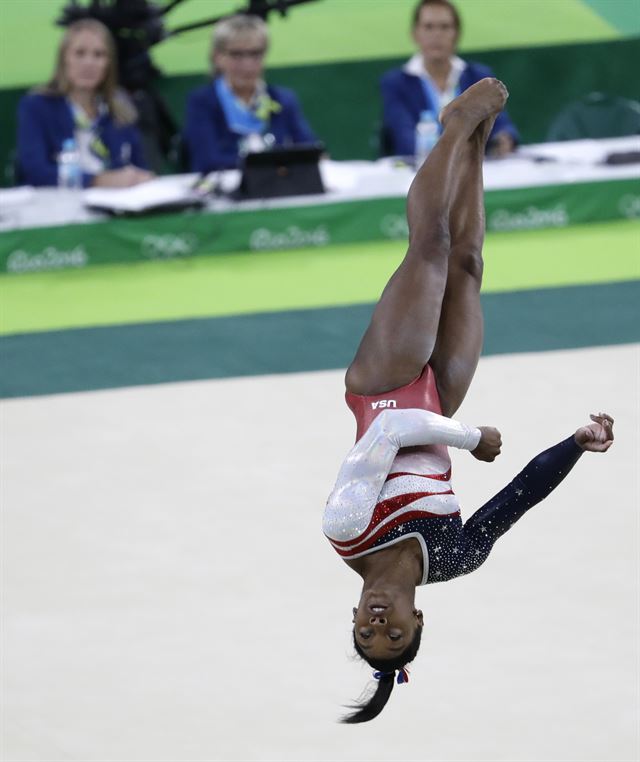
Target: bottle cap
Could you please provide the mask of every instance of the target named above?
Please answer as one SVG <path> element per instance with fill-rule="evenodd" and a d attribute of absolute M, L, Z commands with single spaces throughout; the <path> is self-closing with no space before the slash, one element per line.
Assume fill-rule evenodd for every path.
<path fill-rule="evenodd" d="M 75 150 L 76 146 L 76 143 L 74 138 L 68 138 L 63 141 L 63 142 L 62 146 L 63 150 Z"/>
<path fill-rule="evenodd" d="M 423 121 L 435 121 L 436 117 L 433 111 L 431 110 L 425 110 L 421 112 L 420 116 L 420 120 Z"/>

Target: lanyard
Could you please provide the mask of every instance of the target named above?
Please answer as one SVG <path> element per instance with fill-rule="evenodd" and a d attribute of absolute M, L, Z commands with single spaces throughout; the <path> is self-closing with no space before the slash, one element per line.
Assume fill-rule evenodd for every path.
<path fill-rule="evenodd" d="M 90 152 L 99 160 L 104 164 L 108 166 L 110 159 L 110 151 L 99 136 L 98 129 L 100 120 L 108 113 L 108 109 L 102 101 L 98 107 L 98 116 L 93 120 L 90 119 L 82 108 L 71 102 L 69 102 L 73 117 L 75 129 L 81 131 L 90 136 L 87 144 Z"/>
<path fill-rule="evenodd" d="M 435 86 L 430 77 L 424 76 L 419 76 L 427 102 L 430 106 L 436 118 L 440 112 L 453 98 L 448 98 L 441 93 Z M 454 98 L 458 96 L 461 91 L 458 78 L 454 91 Z M 439 123 L 439 131 L 442 132 L 442 127 Z"/>
<path fill-rule="evenodd" d="M 264 83 L 252 101 L 251 105 L 248 106 L 235 96 L 224 77 L 220 76 L 214 80 L 215 90 L 222 107 L 229 130 L 237 134 L 246 135 L 253 133 L 263 134 L 266 130 L 272 114 L 279 113 L 282 109 L 281 104 L 271 98 L 264 85 Z"/>

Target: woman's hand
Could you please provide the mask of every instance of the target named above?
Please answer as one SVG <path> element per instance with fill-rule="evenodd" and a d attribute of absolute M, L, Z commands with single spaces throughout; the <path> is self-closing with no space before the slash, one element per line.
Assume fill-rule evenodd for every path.
<path fill-rule="evenodd" d="M 152 172 L 130 165 L 119 169 L 105 171 L 96 176 L 93 181 L 93 187 L 128 188 L 147 181 L 151 179 L 155 176 Z"/>
<path fill-rule="evenodd" d="M 574 438 L 576 443 L 583 451 L 598 452 L 606 452 L 614 441 L 613 427 L 614 421 L 612 417 L 605 413 L 590 414 L 592 423 L 578 429 L 575 433 Z"/>
<path fill-rule="evenodd" d="M 496 428 L 490 427 L 479 427 L 481 434 L 480 441 L 476 448 L 472 451 L 472 455 L 479 460 L 487 462 L 492 462 L 500 454 L 502 442 L 500 433 Z"/>

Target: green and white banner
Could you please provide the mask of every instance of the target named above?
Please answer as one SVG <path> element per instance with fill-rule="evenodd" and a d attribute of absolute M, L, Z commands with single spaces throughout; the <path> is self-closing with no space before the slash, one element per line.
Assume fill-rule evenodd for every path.
<path fill-rule="evenodd" d="M 93 223 L 0 231 L 0 267 L 2 272 L 17 273 L 84 267 L 98 264 L 170 259 L 244 251 L 281 250 L 390 239 L 401 240 L 408 238 L 404 197 L 391 197 L 279 208 L 155 215 L 136 218 L 119 218 Z M 640 183 L 634 179 L 489 191 L 486 195 L 487 230 L 496 232 L 565 227 L 574 224 L 640 217 Z"/>

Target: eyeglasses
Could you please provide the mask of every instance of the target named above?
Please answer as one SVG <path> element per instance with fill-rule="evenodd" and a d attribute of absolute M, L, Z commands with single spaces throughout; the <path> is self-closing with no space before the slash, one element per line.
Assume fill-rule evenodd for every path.
<path fill-rule="evenodd" d="M 230 49 L 223 51 L 224 55 L 229 56 L 232 60 L 237 61 L 245 59 L 256 61 L 260 60 L 265 56 L 266 50 L 265 48 L 254 48 L 256 49 L 236 50 Z"/>
<path fill-rule="evenodd" d="M 419 25 L 423 30 L 429 32 L 437 31 L 444 32 L 456 29 L 455 28 L 455 24 L 446 22 L 440 23 L 436 23 L 428 22 Z"/>

